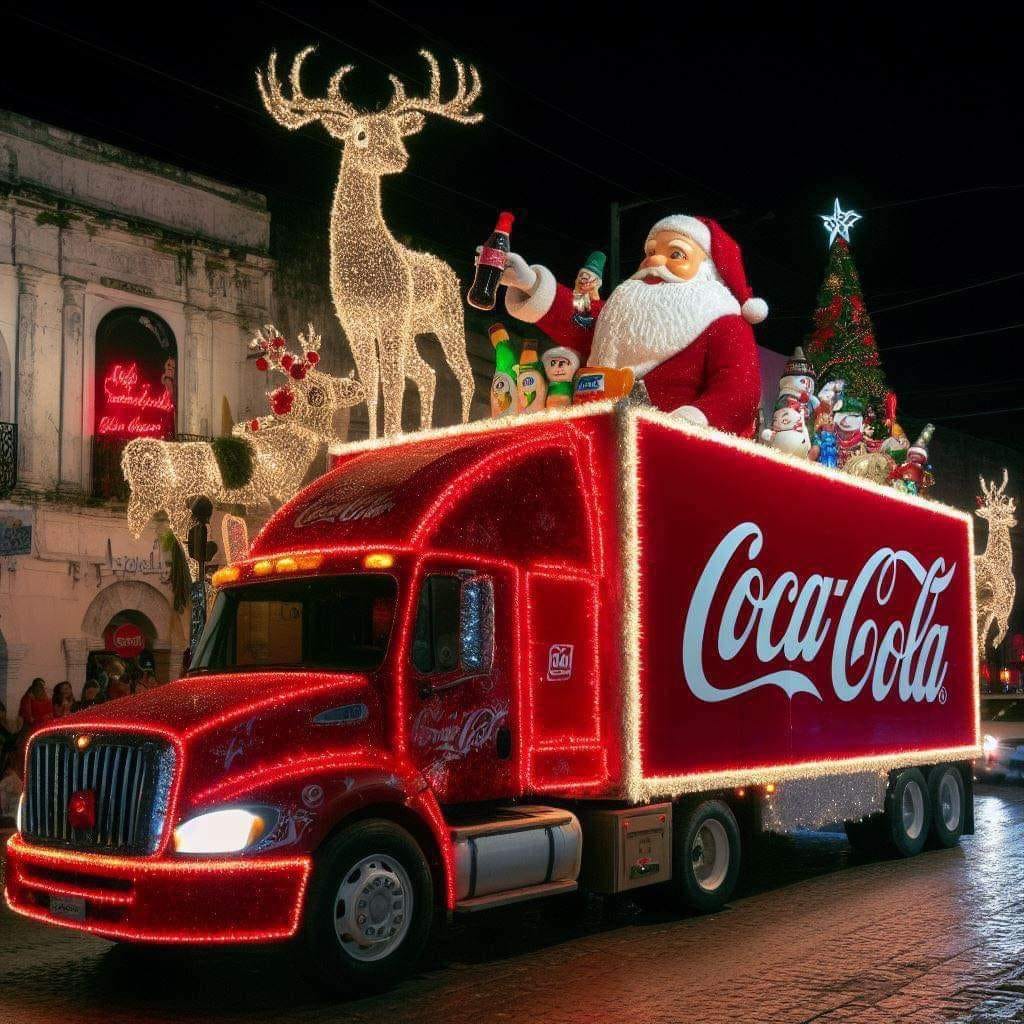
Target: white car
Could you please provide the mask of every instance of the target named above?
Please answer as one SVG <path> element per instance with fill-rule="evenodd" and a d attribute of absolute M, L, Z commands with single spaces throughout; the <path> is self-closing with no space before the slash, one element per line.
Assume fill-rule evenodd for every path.
<path fill-rule="evenodd" d="M 975 764 L 975 774 L 980 778 L 1004 778 L 1012 776 L 1020 777 L 1024 772 L 1024 695 L 1008 694 L 1004 695 L 983 695 L 981 699 L 980 717 L 983 740 L 983 755 Z"/>

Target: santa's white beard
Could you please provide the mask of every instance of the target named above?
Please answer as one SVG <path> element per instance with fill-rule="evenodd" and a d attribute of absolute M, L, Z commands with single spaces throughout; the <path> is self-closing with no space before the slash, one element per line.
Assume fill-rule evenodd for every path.
<path fill-rule="evenodd" d="M 611 367 L 632 367 L 638 377 L 687 347 L 713 322 L 723 316 L 740 314 L 740 304 L 721 281 L 711 261 L 705 259 L 694 278 L 686 282 L 668 273 L 662 276 L 664 284 L 648 285 L 640 277 L 650 275 L 651 271 L 641 271 L 614 289 L 601 310 L 596 322 L 594 338 L 589 360 L 589 365 Z"/>

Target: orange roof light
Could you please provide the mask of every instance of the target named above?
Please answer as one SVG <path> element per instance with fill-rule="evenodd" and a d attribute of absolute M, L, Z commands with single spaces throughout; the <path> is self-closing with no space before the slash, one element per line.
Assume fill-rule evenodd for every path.
<path fill-rule="evenodd" d="M 298 564 L 296 559 L 290 556 L 286 556 L 278 559 L 275 564 L 275 568 L 277 572 L 282 573 L 295 572 L 298 568 Z"/>
<path fill-rule="evenodd" d="M 237 581 L 240 576 L 240 570 L 238 566 L 230 565 L 219 569 L 212 575 L 212 584 L 215 588 Z"/>
<path fill-rule="evenodd" d="M 273 562 L 268 559 L 263 559 L 256 562 L 252 565 L 252 571 L 255 576 L 264 576 L 270 574 L 273 569 Z"/>
<path fill-rule="evenodd" d="M 320 567 L 323 561 L 323 555 L 319 553 L 309 553 L 296 556 L 296 562 L 299 570 L 314 570 Z"/>
<path fill-rule="evenodd" d="M 391 553 L 383 552 L 375 552 L 365 555 L 363 561 L 363 565 L 365 569 L 373 569 L 378 570 L 391 568 L 394 563 L 394 557 Z"/>

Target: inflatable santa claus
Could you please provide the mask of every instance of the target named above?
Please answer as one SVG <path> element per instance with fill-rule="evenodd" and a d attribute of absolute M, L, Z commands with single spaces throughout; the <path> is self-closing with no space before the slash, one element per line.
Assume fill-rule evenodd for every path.
<path fill-rule="evenodd" d="M 588 316 L 580 316 L 574 305 L 572 289 L 558 283 L 550 271 L 541 265 L 529 265 L 516 253 L 509 254 L 501 282 L 507 286 L 506 305 L 510 315 L 539 327 L 560 347 L 571 350 L 587 365 L 631 369 L 644 383 L 653 405 L 687 420 L 745 436 L 753 436 L 760 395 L 759 362 L 751 325 L 766 319 L 767 304 L 754 296 L 746 281 L 739 245 L 713 219 L 674 214 L 655 223 L 647 236 L 644 259 L 635 274 L 612 291 L 607 300 L 592 299 Z"/>

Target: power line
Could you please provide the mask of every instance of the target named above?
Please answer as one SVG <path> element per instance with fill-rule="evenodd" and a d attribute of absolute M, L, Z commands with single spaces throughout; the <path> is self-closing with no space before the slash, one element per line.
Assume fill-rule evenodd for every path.
<path fill-rule="evenodd" d="M 490 123 L 521 141 L 533 146 L 542 151 L 605 183 L 639 196 L 644 195 L 629 186 L 608 177 L 593 169 L 581 164 L 541 143 L 490 117 Z M 400 73 L 393 66 L 326 30 L 311 23 L 289 11 L 284 10 L 266 0 L 258 0 L 261 4 L 279 15 L 290 19 L 312 31 L 378 63 L 396 73 Z M 422 79 L 413 79 L 424 85 Z"/>
<path fill-rule="evenodd" d="M 880 350 L 885 354 L 890 352 L 927 346 L 943 342 L 1000 333 L 1012 330 L 1024 328 L 1024 322 L 999 327 L 934 338 L 888 346 Z"/>
<path fill-rule="evenodd" d="M 935 194 L 885 203 L 863 208 L 865 212 L 873 212 L 878 210 L 887 209 L 972 194 L 1000 191 L 1013 191 L 1024 189 L 1024 184 L 1010 184 L 1008 185 L 984 185 L 943 193 Z"/>
<path fill-rule="evenodd" d="M 930 417 L 935 420 L 940 421 L 956 419 L 972 418 L 1010 413 L 1020 412 L 1024 411 L 1024 405 L 1018 405 L 1000 408 L 984 410 L 973 412 Z"/>

